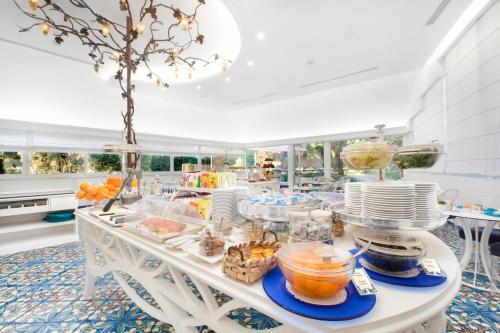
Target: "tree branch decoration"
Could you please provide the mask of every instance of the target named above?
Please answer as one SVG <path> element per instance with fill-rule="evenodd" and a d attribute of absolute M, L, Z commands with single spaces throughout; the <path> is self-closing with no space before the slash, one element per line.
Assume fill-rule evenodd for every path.
<path fill-rule="evenodd" d="M 158 57 L 178 76 L 181 71 L 186 71 L 190 80 L 197 67 L 219 64 L 224 72 L 232 62 L 216 54 L 204 59 L 192 55 L 188 51 L 196 44 L 203 44 L 206 38 L 200 31 L 197 16 L 199 9 L 205 5 L 205 0 L 193 0 L 196 6 L 191 14 L 159 0 L 116 0 L 119 10 L 125 14 L 125 22 L 118 22 L 100 14 L 88 5 L 86 0 L 66 0 L 62 1 L 48 0 L 26 0 L 31 10 L 24 9 L 17 0 L 13 0 L 16 6 L 27 16 L 36 21 L 32 25 L 20 28 L 20 32 L 26 32 L 36 28 L 41 28 L 42 34 L 47 37 L 52 30 L 55 43 L 62 44 L 68 36 L 73 36 L 79 39 L 82 45 L 89 48 L 89 56 L 96 72 L 108 61 L 116 62 L 117 68 L 114 78 L 118 81 L 121 89 L 121 95 L 127 102 L 126 112 L 122 112 L 125 138 L 128 144 L 137 144 L 132 118 L 135 112 L 133 94 L 135 86 L 132 82 L 132 73 L 136 73 L 140 65 L 144 65 L 148 72 L 147 76 L 154 81 L 158 87 L 170 87 L 152 68 L 151 59 Z M 136 167 L 140 155 L 128 153 L 128 167 Z M 138 11 L 134 11 L 130 4 L 134 2 L 143 4 Z M 169 24 L 159 19 L 160 15 L 171 20 Z"/>

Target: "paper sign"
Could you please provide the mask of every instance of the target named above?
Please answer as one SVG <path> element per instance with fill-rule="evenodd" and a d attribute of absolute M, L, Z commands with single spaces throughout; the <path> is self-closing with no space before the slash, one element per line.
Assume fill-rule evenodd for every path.
<path fill-rule="evenodd" d="M 435 259 L 425 258 L 426 259 L 422 259 L 422 264 L 421 264 L 425 274 L 427 275 L 434 276 L 446 276 L 446 274 L 444 273 L 439 265 Z"/>
<path fill-rule="evenodd" d="M 360 269 L 355 269 L 354 274 L 352 278 L 353 283 L 355 286 L 358 292 L 361 296 L 376 294 L 378 292 L 369 276 L 368 276 L 366 272 L 363 268 L 358 268 Z"/>

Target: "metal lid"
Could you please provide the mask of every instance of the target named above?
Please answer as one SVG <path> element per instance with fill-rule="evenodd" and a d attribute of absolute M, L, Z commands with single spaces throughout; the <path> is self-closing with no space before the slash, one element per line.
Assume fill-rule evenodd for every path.
<path fill-rule="evenodd" d="M 379 230 L 363 229 L 359 229 L 354 235 L 354 241 L 361 247 L 365 247 L 369 245 L 369 250 L 384 254 L 402 257 L 423 257 L 426 253 L 426 245 L 419 239 L 415 237 L 406 235 L 399 233 Z"/>
<path fill-rule="evenodd" d="M 278 260 L 290 267 L 296 270 L 302 271 L 324 276 L 352 271 L 355 263 L 354 256 L 349 252 L 345 250 L 337 248 L 331 245 L 313 242 L 305 243 L 290 243 L 283 246 L 278 250 Z"/>

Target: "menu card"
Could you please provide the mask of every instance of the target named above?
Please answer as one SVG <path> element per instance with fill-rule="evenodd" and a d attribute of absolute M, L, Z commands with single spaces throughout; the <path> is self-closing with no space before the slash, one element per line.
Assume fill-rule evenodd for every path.
<path fill-rule="evenodd" d="M 376 294 L 378 292 L 369 276 L 363 268 L 357 268 L 359 269 L 355 269 L 354 274 L 352 278 L 353 283 L 355 286 L 358 292 L 361 296 Z"/>
<path fill-rule="evenodd" d="M 439 265 L 435 259 L 427 258 L 423 258 L 421 264 L 425 274 L 427 275 L 436 276 L 446 276 L 446 274 L 444 273 Z"/>

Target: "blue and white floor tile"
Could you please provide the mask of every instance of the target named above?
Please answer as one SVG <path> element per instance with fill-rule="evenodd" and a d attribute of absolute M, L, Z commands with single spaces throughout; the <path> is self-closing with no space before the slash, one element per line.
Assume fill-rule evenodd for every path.
<path fill-rule="evenodd" d="M 172 327 L 149 316 L 137 307 L 121 289 L 110 274 L 98 278 L 95 298 L 89 301 L 82 299 L 84 270 L 83 247 L 80 242 L 19 253 L 0 257 L 0 333 L 32 333 L 79 332 L 106 333 L 173 332 Z M 467 332 L 494 333 L 500 332 L 499 296 L 463 287 L 451 304 L 447 311 L 449 333 L 463 333 Z M 249 307 L 231 311 L 229 317 L 244 326 L 259 329 L 275 327 L 281 324 Z M 450 245 L 459 256 L 459 243 L 454 229 L 450 224 L 434 233 Z M 154 300 L 140 285 L 130 279 L 129 284 L 152 305 L 157 306 Z M 228 301 L 230 297 L 212 289 L 220 305 Z M 152 260 L 146 264 L 153 269 L 158 266 L 158 262 Z M 207 327 L 199 327 L 199 331 L 205 333 L 213 332 Z M 471 279 L 470 275 L 465 274 L 464 279 Z M 195 287 L 192 291 L 197 294 Z"/>

